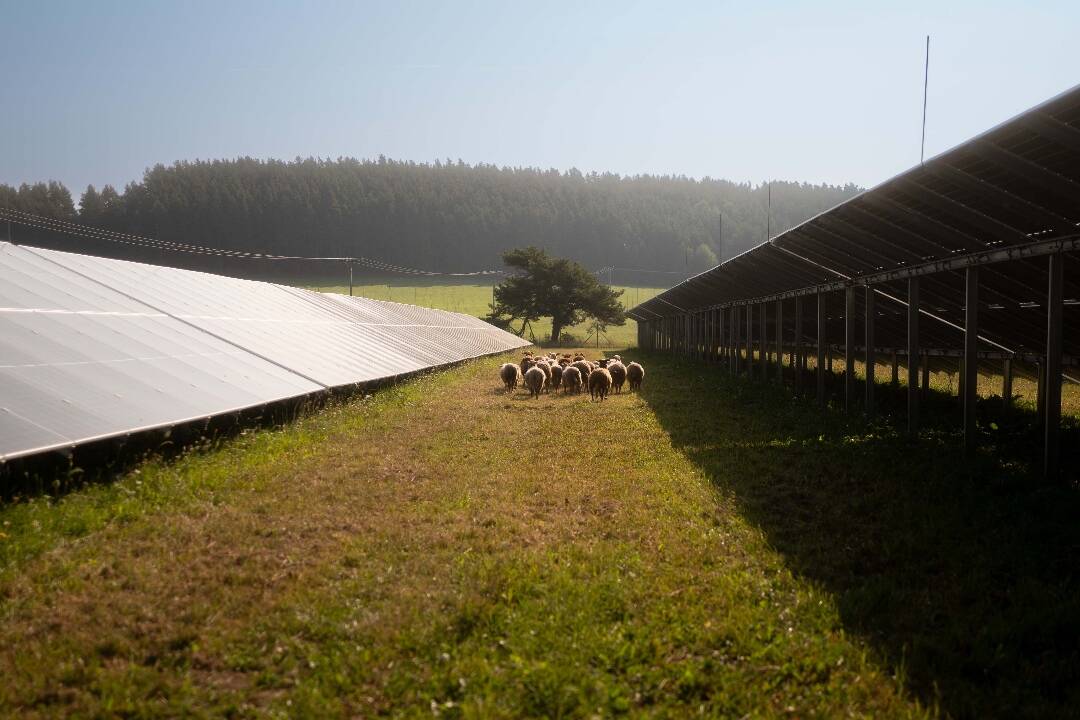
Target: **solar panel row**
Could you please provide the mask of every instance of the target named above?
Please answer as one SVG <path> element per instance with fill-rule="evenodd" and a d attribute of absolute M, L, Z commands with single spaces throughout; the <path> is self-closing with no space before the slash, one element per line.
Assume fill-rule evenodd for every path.
<path fill-rule="evenodd" d="M 324 294 L 301 289 L 169 268 L 0 243 L 0 461 L 106 438 L 201 419 L 334 388 L 378 380 L 529 344 L 472 316 L 370 299 Z"/>
<path fill-rule="evenodd" d="M 1080 90 L 1078 86 L 772 239 L 633 308 L 630 315 L 645 323 L 687 312 L 767 299 L 777 295 L 840 281 L 874 286 L 882 319 L 875 340 L 885 347 L 903 347 L 906 336 L 905 310 L 906 280 L 870 277 L 991 251 L 1021 248 L 1054 239 L 1075 239 L 1080 233 Z M 1045 311 L 1048 277 L 1046 257 L 1018 257 L 999 264 L 984 263 L 980 279 L 980 351 L 1003 350 L 1032 354 L 1045 353 Z M 925 346 L 958 350 L 963 346 L 965 276 L 962 268 L 922 276 Z M 1080 262 L 1074 254 L 1064 256 L 1065 355 L 1080 357 Z M 827 312 L 830 338 L 843 333 L 843 299 L 836 293 Z M 864 304 L 856 306 L 857 323 L 863 324 Z"/>

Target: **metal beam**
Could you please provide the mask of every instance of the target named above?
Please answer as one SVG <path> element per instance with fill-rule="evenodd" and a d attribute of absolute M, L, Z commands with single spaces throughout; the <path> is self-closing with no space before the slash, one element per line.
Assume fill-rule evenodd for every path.
<path fill-rule="evenodd" d="M 1080 131 L 1062 122 L 1043 112 L 1031 112 L 1020 121 L 1038 134 L 1053 141 L 1059 145 L 1076 153 L 1080 153 Z"/>
<path fill-rule="evenodd" d="M 973 455 L 976 447 L 976 408 L 978 397 L 978 359 L 977 355 L 978 333 L 979 267 L 969 267 L 966 271 L 964 352 L 962 376 L 964 451 L 969 458 Z"/>
<path fill-rule="evenodd" d="M 1023 206 L 1023 214 L 1061 232 L 1068 232 L 1076 226 L 1068 219 L 1045 207 L 945 163 L 935 163 L 926 166 L 931 173 L 943 178 L 949 182 L 976 194 L 981 198 L 1008 207 Z"/>
<path fill-rule="evenodd" d="M 718 303 L 709 307 L 722 307 L 757 303 L 842 290 L 851 285 L 870 285 L 902 280 L 945 272 L 965 270 L 969 266 L 986 265 L 1034 257 L 1043 257 L 1063 252 L 1080 251 L 1080 234 L 1066 237 L 996 248 L 982 252 L 967 254 L 921 264 L 869 274 L 846 280 L 837 280 L 761 296 L 750 297 L 726 303 Z"/>
<path fill-rule="evenodd" d="M 995 164 L 1001 167 L 1046 191 L 1057 194 L 1064 198 L 1075 198 L 1080 191 L 1080 183 L 1050 170 L 1013 153 L 988 140 L 975 140 L 975 146 L 978 152 Z"/>
<path fill-rule="evenodd" d="M 908 314 L 907 318 L 908 330 L 908 383 L 907 394 L 908 416 L 908 433 L 913 437 L 917 435 L 919 426 L 918 365 L 916 360 L 919 355 L 919 277 L 911 277 L 908 282 Z"/>
<path fill-rule="evenodd" d="M 1046 356 L 1045 404 L 1046 412 L 1044 424 L 1044 477 L 1052 480 L 1058 478 L 1059 466 L 1059 433 L 1061 418 L 1061 389 L 1062 375 L 1061 360 L 1063 336 L 1062 312 L 1063 294 L 1063 257 L 1059 255 L 1051 255 L 1049 259 L 1049 273 L 1047 311 L 1048 326 Z"/>

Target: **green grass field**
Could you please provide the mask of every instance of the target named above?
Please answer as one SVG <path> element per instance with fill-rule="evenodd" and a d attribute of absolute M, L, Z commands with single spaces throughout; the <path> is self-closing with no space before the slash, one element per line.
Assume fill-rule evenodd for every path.
<path fill-rule="evenodd" d="M 703 364 L 630 351 L 648 368 L 644 390 L 592 404 L 587 396 L 504 394 L 496 378 L 501 357 L 486 358 L 337 404 L 280 428 L 256 430 L 190 451 L 175 461 L 149 460 L 111 483 L 92 484 L 57 498 L 37 496 L 0 507 L 0 716 L 392 717 L 928 717 L 1048 717 L 1069 715 L 1080 701 L 1080 578 L 1074 570 L 1080 500 L 1074 487 L 1036 487 L 1026 475 L 1023 443 L 963 463 L 955 423 L 946 415 L 913 445 L 889 422 L 870 423 L 794 399 L 782 388 L 732 378 Z"/>
<path fill-rule="evenodd" d="M 488 314 L 492 300 L 492 285 L 467 284 L 463 283 L 438 284 L 419 281 L 401 284 L 400 279 L 381 283 L 354 285 L 353 295 L 455 311 L 479 317 Z M 618 327 L 611 326 L 600 339 L 600 347 L 627 347 L 637 344 L 637 327 L 635 321 L 628 319 L 625 325 Z M 662 292 L 660 288 L 613 286 L 618 290 L 624 290 L 622 300 L 624 307 L 630 308 Z M 551 326 L 549 319 L 543 319 L 532 326 L 535 339 L 542 342 L 550 336 Z M 583 342 L 590 333 L 587 322 L 567 329 L 578 342 Z M 349 286 L 308 286 L 313 289 L 325 292 L 349 293 Z M 589 344 L 595 347 L 595 335 Z"/>

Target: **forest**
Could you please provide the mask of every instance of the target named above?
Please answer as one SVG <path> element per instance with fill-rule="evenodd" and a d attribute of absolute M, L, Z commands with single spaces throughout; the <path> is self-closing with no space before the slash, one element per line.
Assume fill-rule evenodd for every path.
<path fill-rule="evenodd" d="M 0 187 L 0 206 L 152 238 L 229 250 L 324 257 L 359 256 L 427 271 L 460 273 L 501 267 L 502 252 L 529 244 L 596 269 L 615 266 L 619 284 L 666 286 L 708 268 L 765 240 L 768 226 L 775 234 L 858 193 L 859 187 L 776 182 L 766 185 L 673 176 L 600 174 L 443 161 L 420 163 L 386 159 L 327 159 L 264 160 L 247 158 L 184 162 L 154 166 L 120 192 L 110 186 L 85 188 L 77 207 L 69 190 L 56 181 Z M 320 272 L 317 264 L 256 262 L 185 253 L 167 259 L 160 251 L 18 227 L 19 239 L 56 248 L 247 275 L 309 275 Z"/>

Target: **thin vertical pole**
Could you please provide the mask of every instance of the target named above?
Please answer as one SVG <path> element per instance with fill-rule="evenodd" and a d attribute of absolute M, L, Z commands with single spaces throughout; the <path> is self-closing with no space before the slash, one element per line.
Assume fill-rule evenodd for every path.
<path fill-rule="evenodd" d="M 854 381 L 855 359 L 854 355 L 855 339 L 855 286 L 847 286 L 845 290 L 845 410 L 850 413 L 854 408 Z"/>
<path fill-rule="evenodd" d="M 924 100 L 922 124 L 922 135 L 920 153 L 920 164 L 924 163 L 925 149 L 925 139 L 926 127 L 927 107 L 928 85 L 928 62 L 929 56 L 930 36 L 927 34 L 926 43 L 925 68 L 924 71 Z"/>
<path fill-rule="evenodd" d="M 761 303 L 760 308 L 760 325 L 759 344 L 760 348 L 759 357 L 762 381 L 767 381 L 769 372 L 769 352 L 767 330 L 767 315 L 768 303 Z"/>
<path fill-rule="evenodd" d="M 867 415 L 874 415 L 874 397 L 876 381 L 876 361 L 875 346 L 876 292 L 872 286 L 867 285 L 865 289 L 865 372 L 866 376 L 865 393 L 865 411 Z"/>
<path fill-rule="evenodd" d="M 821 292 L 817 292 L 817 365 L 816 369 L 817 379 L 817 396 L 819 404 L 825 405 L 825 349 L 827 341 L 826 332 L 825 295 Z"/>
<path fill-rule="evenodd" d="M 930 357 L 928 353 L 924 351 L 921 358 L 922 362 L 921 370 L 922 378 L 922 384 L 920 390 L 920 394 L 923 399 L 927 398 L 929 396 L 930 384 Z"/>
<path fill-rule="evenodd" d="M 977 353 L 978 319 L 979 270 L 976 265 L 966 268 L 965 303 L 965 321 L 963 377 L 963 411 L 964 453 L 969 457 L 974 453 L 976 446 L 976 405 L 978 397 L 978 383 L 977 376 L 978 362 Z"/>
<path fill-rule="evenodd" d="M 794 385 L 796 394 L 800 394 L 802 389 L 803 379 L 803 357 L 804 353 L 803 340 L 803 296 L 795 296 L 795 342 L 792 361 L 792 365 L 794 374 Z"/>
<path fill-rule="evenodd" d="M 1044 359 L 1037 364 L 1037 382 L 1036 393 L 1037 421 L 1039 428 L 1044 429 L 1046 413 L 1046 363 Z"/>
<path fill-rule="evenodd" d="M 350 261 L 349 266 L 349 295 L 353 297 L 353 265 Z M 493 306 L 494 304 L 494 295 L 493 297 Z"/>
<path fill-rule="evenodd" d="M 783 335 L 783 300 L 776 300 L 776 349 L 777 355 L 776 359 L 777 377 L 778 384 L 783 385 L 784 377 L 783 366 L 784 358 Z"/>
<path fill-rule="evenodd" d="M 746 304 L 746 378 L 754 378 L 754 305 L 748 301 Z"/>
<path fill-rule="evenodd" d="M 908 297 L 907 320 L 908 329 L 907 348 L 908 359 L 907 378 L 908 431 L 911 436 L 917 435 L 919 426 L 919 384 L 918 370 L 919 348 L 919 277 L 913 277 L 908 279 Z"/>
<path fill-rule="evenodd" d="M 717 311 L 713 310 L 705 310 L 705 346 L 701 351 L 705 353 L 705 361 L 709 363 L 713 363 L 713 314 Z"/>
<path fill-rule="evenodd" d="M 767 223 L 767 231 L 766 240 L 769 240 L 771 237 L 771 181 L 768 185 Z"/>
<path fill-rule="evenodd" d="M 1013 398 L 1013 386 L 1012 363 L 1011 357 L 1003 359 L 1003 368 L 1002 393 L 1003 405 L 1005 409 L 1010 408 Z"/>
<path fill-rule="evenodd" d="M 1045 404 L 1046 412 L 1044 426 L 1044 477 L 1052 480 L 1057 478 L 1059 470 L 1059 432 L 1061 416 L 1062 362 L 1063 323 L 1063 255 L 1059 253 L 1049 256 L 1049 281 L 1047 311 L 1048 325 L 1046 355 Z"/>

